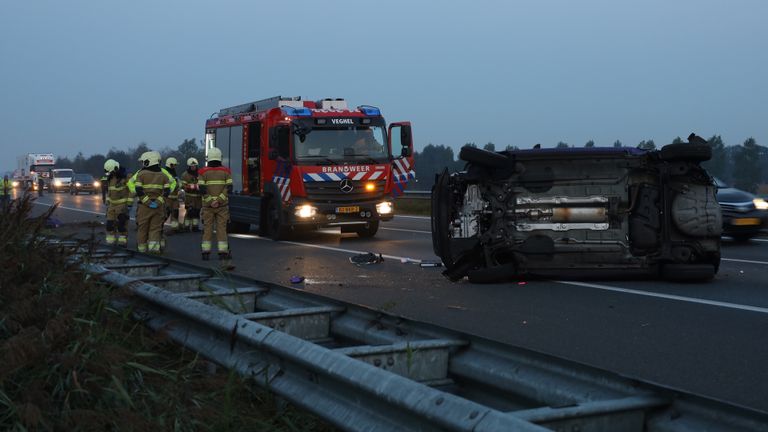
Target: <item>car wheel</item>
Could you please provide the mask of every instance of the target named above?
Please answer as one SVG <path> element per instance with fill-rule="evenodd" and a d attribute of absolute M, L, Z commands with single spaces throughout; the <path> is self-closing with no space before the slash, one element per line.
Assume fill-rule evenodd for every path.
<path fill-rule="evenodd" d="M 701 144 L 679 143 L 665 145 L 660 151 L 660 159 L 667 161 L 691 161 L 700 162 L 710 160 L 712 155 L 711 147 L 709 145 Z"/>
<path fill-rule="evenodd" d="M 669 263 L 667 264 L 663 264 L 661 270 L 661 277 L 667 280 L 678 282 L 692 282 L 707 281 L 713 279 L 716 272 L 714 264 L 689 264 Z"/>
<path fill-rule="evenodd" d="M 462 160 L 482 166 L 485 166 L 493 168 L 504 168 L 509 166 L 511 160 L 506 156 L 501 154 L 478 148 L 469 146 L 465 146 L 461 148 L 459 156 Z"/>
<path fill-rule="evenodd" d="M 749 242 L 753 235 L 749 234 L 733 234 L 732 237 L 735 242 L 744 243 Z"/>

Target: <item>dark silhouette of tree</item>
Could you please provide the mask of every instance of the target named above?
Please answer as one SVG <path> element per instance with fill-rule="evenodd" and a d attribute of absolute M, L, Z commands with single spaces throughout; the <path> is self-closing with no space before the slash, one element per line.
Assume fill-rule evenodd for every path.
<path fill-rule="evenodd" d="M 618 147 L 622 147 L 622 144 L 620 140 L 616 140 L 613 144 L 613 147 L 620 148 Z"/>
<path fill-rule="evenodd" d="M 672 144 L 679 144 L 684 142 L 681 137 L 678 136 L 673 139 Z"/>
<path fill-rule="evenodd" d="M 760 149 L 754 138 L 750 137 L 742 145 L 737 147 L 734 152 L 734 166 L 733 175 L 734 187 L 751 192 L 756 191 L 761 178 L 760 155 Z"/>
<path fill-rule="evenodd" d="M 556 148 L 568 148 L 569 146 L 566 142 L 560 141 L 559 141 L 556 146 Z"/>
<path fill-rule="evenodd" d="M 714 135 L 706 141 L 712 150 L 712 158 L 708 161 L 703 162 L 702 165 L 712 176 L 725 180 L 728 176 L 728 170 L 730 159 L 725 149 L 725 146 L 720 135 Z"/>
<path fill-rule="evenodd" d="M 519 150 L 519 147 L 510 144 L 506 146 L 505 150 L 510 151 L 515 151 Z"/>
<path fill-rule="evenodd" d="M 592 140 L 590 140 L 585 143 L 585 148 L 590 148 L 595 147 L 595 142 Z"/>
<path fill-rule="evenodd" d="M 495 144 L 491 142 L 488 142 L 483 148 L 486 150 L 494 152 L 496 151 L 495 148 Z"/>
<path fill-rule="evenodd" d="M 650 151 L 656 149 L 656 146 L 653 140 L 643 140 L 638 144 L 637 148 Z"/>

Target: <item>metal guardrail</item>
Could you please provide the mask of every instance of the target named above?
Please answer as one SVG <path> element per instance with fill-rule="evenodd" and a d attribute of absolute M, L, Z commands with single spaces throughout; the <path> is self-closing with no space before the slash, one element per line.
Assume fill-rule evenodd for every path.
<path fill-rule="evenodd" d="M 285 287 L 190 265 L 182 262 L 124 251 L 102 250 L 91 252 L 77 250 L 87 271 L 116 286 L 132 291 L 131 305 L 137 318 L 217 363 L 254 378 L 255 382 L 346 431 L 448 430 L 453 431 L 701 431 L 768 431 L 768 414 L 637 381 L 569 361 L 326 298 Z"/>
<path fill-rule="evenodd" d="M 409 190 L 405 190 L 399 199 L 407 198 L 405 199 L 431 199 L 431 191 Z"/>

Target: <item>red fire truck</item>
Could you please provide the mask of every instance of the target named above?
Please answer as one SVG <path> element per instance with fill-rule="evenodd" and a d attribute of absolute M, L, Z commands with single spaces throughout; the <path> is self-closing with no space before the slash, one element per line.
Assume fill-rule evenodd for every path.
<path fill-rule="evenodd" d="M 394 215 L 394 198 L 403 193 L 408 181 L 414 178 L 413 145 L 410 122 L 391 123 L 387 126 L 379 108 L 365 105 L 350 109 L 344 99 L 325 99 L 317 101 L 302 101 L 300 97 L 282 97 L 279 96 L 219 110 L 218 115 L 206 121 L 205 149 L 216 147 L 223 152 L 223 164 L 231 168 L 234 184 L 234 192 L 230 199 L 231 232 L 247 232 L 251 224 L 259 225 L 259 233 L 276 239 L 283 238 L 297 229 L 340 225 L 342 232 L 353 232 L 362 237 L 374 237 L 381 221 L 391 220 Z"/>

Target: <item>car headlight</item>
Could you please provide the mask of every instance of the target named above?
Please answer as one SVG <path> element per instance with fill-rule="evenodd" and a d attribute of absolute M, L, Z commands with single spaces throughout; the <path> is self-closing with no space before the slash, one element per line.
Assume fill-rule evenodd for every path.
<path fill-rule="evenodd" d="M 80 187 L 81 185 L 81 183 L 77 182 L 75 184 L 76 187 Z"/>
<path fill-rule="evenodd" d="M 100 182 L 98 181 L 94 181 L 93 186 L 96 187 L 100 187 Z"/>
<path fill-rule="evenodd" d="M 768 210 L 768 203 L 765 199 L 761 198 L 756 198 L 752 200 L 756 208 L 762 210 Z"/>
<path fill-rule="evenodd" d="M 310 218 L 316 215 L 317 209 L 310 205 L 308 205 L 304 204 L 306 205 L 301 205 L 297 207 L 295 211 L 295 215 L 301 218 Z"/>
<path fill-rule="evenodd" d="M 393 212 L 393 207 L 391 202 L 382 202 L 377 204 L 376 203 L 376 207 L 377 213 L 381 215 L 390 214 Z"/>
<path fill-rule="evenodd" d="M 54 183 L 55 186 L 62 186 L 63 184 L 61 180 L 56 180 Z"/>
<path fill-rule="evenodd" d="M 19 182 L 17 181 L 12 181 L 12 187 L 14 187 L 14 188 L 19 186 Z"/>

